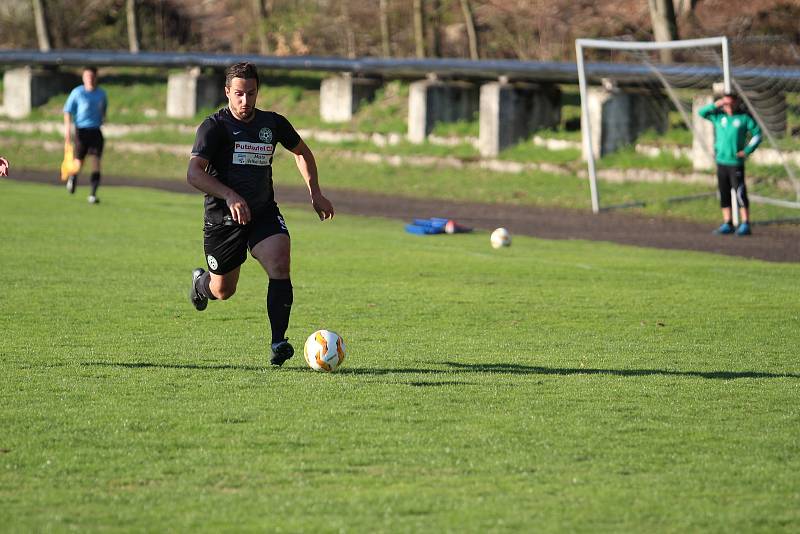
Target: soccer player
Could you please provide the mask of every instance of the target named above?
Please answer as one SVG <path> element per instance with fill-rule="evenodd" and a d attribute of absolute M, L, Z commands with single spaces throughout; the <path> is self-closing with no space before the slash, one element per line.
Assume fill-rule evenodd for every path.
<path fill-rule="evenodd" d="M 100 203 L 96 193 L 100 182 L 101 159 L 104 145 L 104 139 L 100 128 L 104 121 L 108 105 L 105 91 L 97 85 L 97 71 L 96 67 L 86 66 L 82 72 L 82 85 L 72 90 L 63 108 L 64 113 L 65 139 L 66 144 L 72 142 L 72 126 L 73 120 L 75 125 L 75 158 L 78 162 L 76 172 L 68 177 L 66 188 L 71 195 L 75 192 L 77 185 L 77 178 L 87 154 L 92 156 L 91 191 L 87 201 L 91 204 Z"/>
<path fill-rule="evenodd" d="M 266 307 L 271 329 L 271 364 L 280 366 L 295 353 L 286 336 L 293 299 L 293 292 L 290 276 L 290 239 L 288 229 L 275 201 L 271 165 L 275 146 L 279 143 L 294 154 L 297 167 L 307 185 L 312 206 L 322 221 L 334 217 L 333 205 L 321 193 L 315 159 L 311 151 L 286 118 L 274 112 L 255 109 L 260 83 L 255 66 L 249 63 L 238 63 L 227 68 L 224 91 L 229 105 L 205 119 L 198 129 L 187 173 L 188 183 L 205 193 L 204 246 L 208 272 L 199 267 L 193 271 L 189 298 L 198 311 L 205 310 L 209 300 L 229 299 L 236 291 L 241 265 L 246 260 L 247 250 L 261 264 L 268 276 Z"/>
<path fill-rule="evenodd" d="M 0 176 L 8 176 L 8 174 L 10 167 L 8 160 L 1 156 L 0 157 Z"/>
<path fill-rule="evenodd" d="M 735 232 L 738 236 L 751 235 L 749 220 L 749 202 L 745 182 L 745 160 L 758 146 L 762 140 L 761 131 L 755 120 L 747 113 L 740 110 L 738 96 L 733 93 L 726 93 L 723 97 L 699 110 L 697 114 L 713 123 L 715 135 L 715 157 L 717 165 L 717 174 L 723 223 L 714 233 L 719 234 L 730 234 Z M 735 190 L 740 210 L 741 223 L 735 230 L 732 223 L 732 201 L 730 193 L 731 188 Z"/>

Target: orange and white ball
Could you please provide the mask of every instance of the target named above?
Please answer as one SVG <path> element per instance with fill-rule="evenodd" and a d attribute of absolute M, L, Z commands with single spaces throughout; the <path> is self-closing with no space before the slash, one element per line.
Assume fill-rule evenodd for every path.
<path fill-rule="evenodd" d="M 490 243 L 493 248 L 498 249 L 502 247 L 506 247 L 510 246 L 511 242 L 511 236 L 507 229 L 501 227 L 493 231 L 490 237 Z"/>
<path fill-rule="evenodd" d="M 307 339 L 304 346 L 304 356 L 307 363 L 313 370 L 324 372 L 333 372 L 341 365 L 345 358 L 345 344 L 343 339 L 337 333 L 327 330 L 318 330 L 311 334 Z"/>

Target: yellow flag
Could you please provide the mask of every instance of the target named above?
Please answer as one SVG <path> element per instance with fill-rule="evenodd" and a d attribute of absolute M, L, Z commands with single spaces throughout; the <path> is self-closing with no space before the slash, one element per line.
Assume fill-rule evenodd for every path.
<path fill-rule="evenodd" d="M 74 149 L 72 143 L 65 143 L 64 150 L 64 158 L 61 165 L 60 173 L 61 181 L 66 181 L 70 175 L 74 174 L 79 170 L 74 159 Z"/>

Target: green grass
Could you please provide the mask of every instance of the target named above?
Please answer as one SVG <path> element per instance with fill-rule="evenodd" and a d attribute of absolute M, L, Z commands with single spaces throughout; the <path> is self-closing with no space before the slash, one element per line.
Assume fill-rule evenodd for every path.
<path fill-rule="evenodd" d="M 435 124 L 432 134 L 445 137 L 472 137 L 477 138 L 479 135 L 479 122 L 476 115 L 475 120 L 463 120 L 452 122 L 442 122 Z"/>
<path fill-rule="evenodd" d="M 202 261 L 201 197 L 106 187 L 101 205 L 91 206 L 55 187 L 1 181 L 0 211 L 14 226 L 0 244 L 7 266 L 0 306 L 3 329 L 0 388 L 0 520 L 7 531 L 302 531 L 313 532 L 660 531 L 793 532 L 800 519 L 799 383 L 796 349 L 800 340 L 800 304 L 793 298 L 800 267 L 704 254 L 640 249 L 601 243 L 537 240 L 516 235 L 512 248 L 492 251 L 486 234 L 420 237 L 405 234 L 399 221 L 338 216 L 332 223 L 319 223 L 309 209 L 283 208 L 293 235 L 294 308 L 289 336 L 297 343 L 317 327 L 337 329 L 348 343 L 348 359 L 338 375 L 315 374 L 297 357 L 278 370 L 267 366 L 263 271 L 250 259 L 245 265 L 236 297 L 197 314 L 184 296 L 189 270 Z M 733 274 L 737 291 L 720 290 Z"/>
<path fill-rule="evenodd" d="M 666 152 L 662 152 L 657 156 L 654 157 L 636 152 L 633 147 L 627 147 L 605 155 L 597 161 L 597 167 L 601 169 L 625 168 L 632 168 L 658 170 L 669 171 L 683 173 L 693 173 L 692 161 L 686 157 L 678 157 Z"/>
<path fill-rule="evenodd" d="M 588 180 L 574 176 L 535 171 L 516 173 L 498 173 L 473 167 L 457 168 L 407 165 L 398 167 L 387 164 L 364 163 L 340 157 L 339 146 L 312 143 L 320 170 L 321 182 L 325 189 L 347 189 L 425 198 L 523 205 L 553 206 L 580 209 L 591 209 Z M 668 198 L 716 191 L 710 175 L 708 184 L 626 182 L 600 182 L 601 200 L 604 206 L 646 201 L 648 206 L 637 210 L 655 216 L 671 216 L 708 222 L 716 221 L 719 217 L 718 205 L 714 197 L 685 203 L 674 204 L 667 202 Z M 191 144 L 186 142 L 186 157 L 160 152 L 141 154 L 115 149 L 113 142 L 109 142 L 104 153 L 103 172 L 109 175 L 132 176 L 154 180 L 185 180 Z M 63 156 L 62 151 L 32 150 L 29 137 L 3 136 L 4 154 L 11 159 L 13 169 L 51 170 L 56 174 Z M 275 175 L 296 184 L 302 183 L 292 159 L 286 151 L 278 151 L 274 161 Z M 751 178 L 749 187 L 753 193 L 794 200 L 793 194 L 776 189 L 775 178 L 757 179 L 753 172 L 749 172 Z M 754 221 L 797 217 L 797 210 L 758 205 L 753 208 Z M 422 144 L 424 155 L 458 155 L 461 149 Z M 385 153 L 404 153 L 401 144 L 396 152 L 388 148 Z M 548 152 L 539 147 L 531 146 L 530 151 Z M 407 148 L 406 156 L 414 155 L 414 148 Z M 575 163 L 561 162 L 580 170 Z M 470 148 L 463 147 L 466 160 Z M 571 151 L 557 151 L 550 154 L 568 153 Z M 351 143 L 356 149 L 363 144 Z"/>

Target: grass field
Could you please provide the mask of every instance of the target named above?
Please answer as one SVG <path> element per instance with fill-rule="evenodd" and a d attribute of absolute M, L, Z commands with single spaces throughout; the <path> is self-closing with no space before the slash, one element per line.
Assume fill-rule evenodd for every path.
<path fill-rule="evenodd" d="M 361 162 L 342 157 L 340 148 L 328 144 L 311 142 L 319 164 L 322 185 L 326 189 L 347 189 L 415 197 L 523 205 L 551 206 L 590 210 L 589 181 L 575 176 L 536 171 L 516 173 L 500 173 L 473 167 L 458 169 L 429 166 L 397 166 Z M 631 182 L 601 182 L 600 188 L 603 205 L 611 205 L 646 200 L 648 205 L 636 211 L 652 216 L 681 218 L 715 224 L 719 218 L 718 202 L 713 195 L 689 202 L 668 203 L 667 198 L 713 192 L 713 186 L 703 184 Z M 105 175 L 128 176 L 170 181 L 185 180 L 190 148 L 187 144 L 185 156 L 162 152 L 138 153 L 117 149 L 110 140 L 104 153 L 103 170 Z M 48 150 L 33 140 L 34 134 L 4 137 L 4 151 L 12 162 L 12 170 L 25 169 L 54 171 L 59 168 L 63 154 L 58 144 Z M 275 175 L 297 185 L 302 183 L 289 153 L 281 149 L 274 158 Z M 797 217 L 797 210 L 756 204 L 752 211 L 754 221 Z M 787 197 L 788 192 L 777 190 L 767 178 L 761 181 L 751 176 L 749 186 L 751 193 L 774 195 L 778 198 Z M 405 144 L 400 146 L 399 153 L 407 157 L 414 157 Z M 548 152 L 535 146 L 535 151 L 542 153 Z M 448 147 L 433 147 L 442 150 Z"/>
<path fill-rule="evenodd" d="M 484 234 L 420 237 L 405 234 L 399 221 L 341 216 L 322 225 L 308 207 L 283 209 L 293 235 L 295 304 L 289 335 L 297 347 L 317 327 L 338 330 L 348 343 L 348 357 L 339 374 L 314 374 L 297 356 L 279 370 L 268 366 L 264 300 L 265 278 L 252 260 L 245 264 L 237 296 L 197 314 L 185 299 L 189 272 L 201 262 L 201 197 L 106 187 L 101 205 L 91 206 L 55 187 L 0 181 L 0 213 L 9 230 L 0 245 L 6 268 L 0 310 L 3 331 L 0 418 L 0 521 L 5 531 L 174 531 L 441 532 L 531 531 L 792 532 L 800 522 L 800 372 L 796 358 L 800 332 L 800 305 L 795 298 L 800 267 L 704 254 L 631 248 L 609 244 L 516 237 L 512 248 L 492 251 Z"/>

